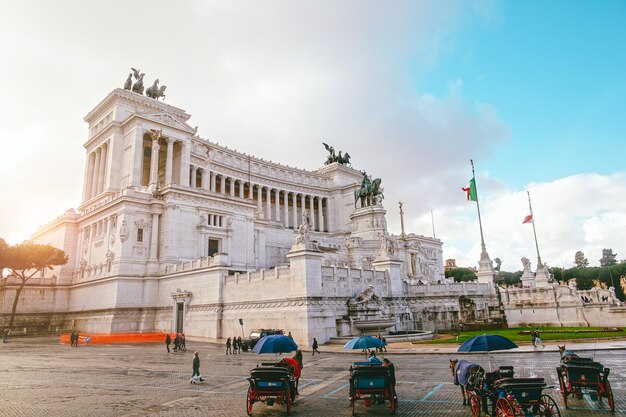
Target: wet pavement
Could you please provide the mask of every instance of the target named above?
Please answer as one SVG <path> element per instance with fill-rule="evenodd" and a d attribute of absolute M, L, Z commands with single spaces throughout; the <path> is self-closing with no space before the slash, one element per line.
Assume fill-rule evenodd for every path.
<path fill-rule="evenodd" d="M 59 344 L 57 338 L 15 338 L 0 346 L 0 417 L 54 417 L 91 416 L 98 417 L 121 416 L 127 417 L 246 416 L 246 396 L 249 372 L 256 364 L 274 360 L 274 355 L 259 355 L 249 352 L 238 355 L 225 355 L 222 346 L 208 343 L 188 341 L 188 352 L 167 353 L 163 344 L 101 345 L 73 347 Z M 454 347 L 418 347 L 409 344 L 392 346 L 386 355 L 396 366 L 399 405 L 396 416 L 471 416 L 469 408 L 463 405 L 459 387 L 454 385 L 448 363 L 450 357 L 465 358 L 480 363 L 486 368 L 502 365 L 514 365 L 517 377 L 544 377 L 548 383 L 557 387 L 544 391 L 554 398 L 564 416 L 576 417 L 610 415 L 606 400 L 599 402 L 588 395 L 570 401 L 570 410 L 563 407 L 555 369 L 560 359 L 555 345 L 534 351 L 532 347 L 502 354 L 464 355 L 453 353 Z M 303 370 L 298 397 L 291 412 L 292 416 L 350 416 L 352 411 L 348 397 L 348 369 L 351 363 L 364 358 L 358 353 L 344 353 L 339 346 L 321 346 L 321 356 L 305 352 Z M 611 368 L 610 381 L 616 401 L 616 415 L 626 416 L 626 351 L 620 343 L 579 345 L 580 349 L 591 348 L 585 354 Z M 387 403 L 367 407 L 359 400 L 355 410 L 359 416 L 381 416 L 392 415 Z M 253 416 L 287 416 L 285 406 L 254 403 Z M 207 380 L 202 384 L 189 384 L 194 349 L 200 352 L 202 374 Z"/>

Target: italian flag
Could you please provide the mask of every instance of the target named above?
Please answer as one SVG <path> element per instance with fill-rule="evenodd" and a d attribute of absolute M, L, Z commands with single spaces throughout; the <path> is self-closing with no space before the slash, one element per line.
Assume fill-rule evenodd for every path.
<path fill-rule="evenodd" d="M 466 197 L 468 201 L 477 201 L 477 192 L 474 178 L 471 178 L 469 182 L 469 186 L 466 188 L 462 188 L 462 190 L 466 193 Z"/>
<path fill-rule="evenodd" d="M 525 216 L 525 217 L 522 223 L 522 224 L 529 223 L 531 223 L 533 220 L 533 215 L 532 214 Z"/>

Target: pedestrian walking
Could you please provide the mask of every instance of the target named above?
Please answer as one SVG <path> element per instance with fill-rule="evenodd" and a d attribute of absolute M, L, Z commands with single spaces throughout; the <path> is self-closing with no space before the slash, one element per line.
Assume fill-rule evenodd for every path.
<path fill-rule="evenodd" d="M 8 338 L 10 334 L 10 329 L 5 329 L 3 335 L 3 343 L 8 343 Z"/>
<path fill-rule="evenodd" d="M 238 350 L 238 354 L 240 354 L 243 346 L 243 343 L 241 338 L 240 335 L 237 339 Z"/>
<path fill-rule="evenodd" d="M 183 333 L 181 333 L 179 344 L 179 349 L 182 351 L 186 352 L 186 343 L 185 334 Z"/>
<path fill-rule="evenodd" d="M 232 354 L 231 345 L 231 338 L 229 337 L 226 342 L 226 355 L 231 354 Z"/>
<path fill-rule="evenodd" d="M 180 335 L 177 333 L 175 337 L 173 342 L 174 346 L 173 347 L 173 351 L 176 352 L 179 350 L 180 342 Z"/>
<path fill-rule="evenodd" d="M 194 354 L 192 365 L 193 370 L 192 371 L 192 376 L 190 382 L 191 383 L 203 382 L 205 380 L 201 377 L 200 372 L 200 365 L 199 352 L 195 351 Z"/>
<path fill-rule="evenodd" d="M 166 334 L 165 343 L 167 351 L 167 353 L 170 353 L 170 347 L 171 341 L 172 343 L 171 337 L 168 332 L 168 334 Z"/>
<path fill-rule="evenodd" d="M 541 344 L 542 350 L 545 346 L 542 341 L 540 335 L 540 333 L 536 328 L 533 332 L 533 346 L 536 347 L 539 345 L 537 344 Z"/>
<path fill-rule="evenodd" d="M 312 355 L 313 355 L 317 352 L 319 354 L 321 354 L 318 349 L 318 343 L 316 339 L 316 338 L 313 339 L 312 348 Z"/>

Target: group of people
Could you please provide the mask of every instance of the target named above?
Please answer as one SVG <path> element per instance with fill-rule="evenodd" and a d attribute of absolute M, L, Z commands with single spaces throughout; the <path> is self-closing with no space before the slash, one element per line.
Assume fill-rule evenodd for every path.
<path fill-rule="evenodd" d="M 232 339 L 229 337 L 226 342 L 226 354 L 240 354 L 243 346 L 242 338 L 240 337 L 233 337 Z"/>
<path fill-rule="evenodd" d="M 183 333 L 177 333 L 174 338 L 173 341 L 174 347 L 173 345 L 173 350 L 174 352 L 181 351 L 186 351 L 186 347 L 185 334 Z M 172 344 L 172 339 L 170 335 L 166 333 L 166 337 L 165 341 L 167 352 L 170 353 L 170 344 Z"/>
<path fill-rule="evenodd" d="M 79 336 L 79 332 L 77 331 L 73 331 L 70 336 L 70 345 L 73 347 L 78 347 Z"/>

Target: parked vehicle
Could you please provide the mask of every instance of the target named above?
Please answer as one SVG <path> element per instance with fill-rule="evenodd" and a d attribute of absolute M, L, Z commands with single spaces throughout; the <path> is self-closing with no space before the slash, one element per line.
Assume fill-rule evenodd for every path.
<path fill-rule="evenodd" d="M 261 338 L 270 335 L 274 335 L 276 334 L 283 335 L 284 331 L 280 329 L 257 329 L 252 331 L 248 337 L 242 341 L 242 349 L 245 353 L 250 349 L 252 349 Z"/>

